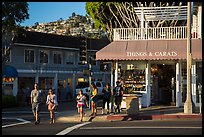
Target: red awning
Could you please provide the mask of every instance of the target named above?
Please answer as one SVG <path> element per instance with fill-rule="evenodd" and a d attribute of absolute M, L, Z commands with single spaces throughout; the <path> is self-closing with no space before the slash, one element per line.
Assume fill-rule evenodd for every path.
<path fill-rule="evenodd" d="M 111 43 L 96 53 L 96 60 L 179 60 L 177 59 L 182 60 L 187 58 L 187 40 L 138 40 L 134 41 L 115 41 Z M 202 40 L 200 39 L 192 39 L 192 58 L 198 60 L 202 60 Z"/>

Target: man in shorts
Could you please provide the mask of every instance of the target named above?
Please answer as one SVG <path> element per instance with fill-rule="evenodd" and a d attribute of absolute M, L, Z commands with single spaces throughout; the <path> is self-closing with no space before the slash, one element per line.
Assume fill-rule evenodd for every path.
<path fill-rule="evenodd" d="M 34 85 L 34 88 L 31 92 L 31 94 L 30 98 L 31 96 L 31 101 L 33 114 L 35 118 L 35 125 L 39 124 L 40 122 L 39 111 L 40 113 L 40 104 L 42 99 L 42 95 L 40 90 L 38 90 L 38 86 L 36 82 Z"/>

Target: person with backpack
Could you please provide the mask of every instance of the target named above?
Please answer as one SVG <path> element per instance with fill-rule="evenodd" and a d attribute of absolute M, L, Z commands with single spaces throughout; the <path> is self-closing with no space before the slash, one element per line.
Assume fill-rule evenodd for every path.
<path fill-rule="evenodd" d="M 118 113 L 120 113 L 120 109 L 123 96 L 123 90 L 122 86 L 118 80 L 116 83 L 116 86 L 113 91 L 113 95 L 115 100 L 116 109 L 115 107 L 115 114 L 118 110 Z"/>
<path fill-rule="evenodd" d="M 41 107 L 42 100 L 43 96 L 42 98 L 42 94 L 41 90 L 38 89 L 38 84 L 36 83 L 34 84 L 34 88 L 31 92 L 31 96 L 30 94 L 31 99 L 32 111 L 35 118 L 35 125 L 40 124 L 40 119 L 39 114 Z"/>
<path fill-rule="evenodd" d="M 109 106 L 111 95 L 111 88 L 109 83 L 106 83 L 106 87 L 102 90 L 103 96 L 103 103 L 102 110 L 102 114 L 104 114 L 105 106 L 106 102 L 107 104 L 107 114 L 109 114 Z"/>
<path fill-rule="evenodd" d="M 56 109 L 58 105 L 57 97 L 54 93 L 53 89 L 50 88 L 48 92 L 47 98 L 46 101 L 47 106 L 48 104 L 48 109 L 50 113 L 50 120 L 51 118 L 50 124 L 54 124 L 55 122 L 55 112 L 54 112 Z"/>

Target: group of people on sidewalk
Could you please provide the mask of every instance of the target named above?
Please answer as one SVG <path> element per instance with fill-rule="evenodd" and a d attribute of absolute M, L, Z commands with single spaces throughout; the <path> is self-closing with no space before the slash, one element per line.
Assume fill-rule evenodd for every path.
<path fill-rule="evenodd" d="M 107 114 L 111 113 L 110 112 L 110 107 L 109 105 L 111 100 L 113 99 L 115 104 L 114 110 L 116 111 L 114 113 L 118 112 L 119 114 L 120 112 L 122 99 L 123 97 L 123 88 L 120 82 L 118 81 L 116 82 L 116 86 L 113 90 L 113 94 L 111 91 L 111 87 L 109 83 L 106 83 L 106 85 L 102 92 L 103 93 L 103 97 L 102 114 L 104 114 L 105 109 L 105 105 L 107 105 Z M 97 114 L 97 103 L 99 99 L 98 92 L 98 90 L 95 84 L 92 81 L 91 86 L 91 97 L 90 95 L 91 112 L 92 112 L 90 116 L 93 117 L 95 117 Z M 85 107 L 89 107 L 87 99 L 85 95 L 83 95 L 83 91 L 81 90 L 80 89 L 79 93 L 76 98 L 77 104 L 78 112 L 80 115 L 80 119 L 81 123 L 83 120 L 84 114 L 85 116 L 84 109 Z"/>
<path fill-rule="evenodd" d="M 118 81 L 116 82 L 116 86 L 113 90 L 113 94 L 111 91 L 111 87 L 109 83 L 106 83 L 106 87 L 104 88 L 102 92 L 103 94 L 103 99 L 102 114 L 104 114 L 105 108 L 106 103 L 107 105 L 107 114 L 111 113 L 110 112 L 110 107 L 109 105 L 111 100 L 114 99 L 115 106 L 114 109 L 116 114 L 116 112 L 120 113 L 120 108 L 122 100 L 123 94 L 123 88 L 120 82 Z M 34 89 L 32 90 L 30 94 L 30 98 L 32 109 L 33 114 L 35 118 L 35 125 L 39 124 L 40 123 L 40 119 L 39 114 L 41 108 L 41 104 L 43 100 L 43 96 L 42 91 L 38 89 L 38 85 L 36 82 L 34 85 Z M 50 124 L 54 124 L 55 122 L 55 109 L 56 111 L 58 105 L 57 96 L 54 92 L 53 89 L 50 88 L 48 92 L 47 98 L 45 103 L 46 103 L 48 111 L 50 112 Z M 80 122 L 82 122 L 85 115 L 84 110 L 85 107 L 89 107 L 88 101 L 82 90 L 80 90 L 79 93 L 76 98 L 78 112 L 80 115 Z M 91 98 L 90 96 L 91 113 L 90 117 L 95 117 L 97 114 L 97 103 L 99 99 L 98 93 L 98 89 L 94 83 L 92 81 L 91 86 Z"/>

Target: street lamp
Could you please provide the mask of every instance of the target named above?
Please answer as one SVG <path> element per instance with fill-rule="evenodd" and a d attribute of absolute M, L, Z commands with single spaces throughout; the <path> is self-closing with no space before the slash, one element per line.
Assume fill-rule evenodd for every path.
<path fill-rule="evenodd" d="M 192 59 L 191 48 L 191 2 L 188 2 L 188 7 L 187 14 L 188 12 L 187 17 L 188 15 L 187 22 L 187 29 L 188 27 L 187 32 L 187 95 L 186 102 L 184 104 L 184 113 L 187 113 L 192 114 L 193 110 L 192 109 L 191 92 L 191 74 L 190 76 L 191 68 Z"/>

